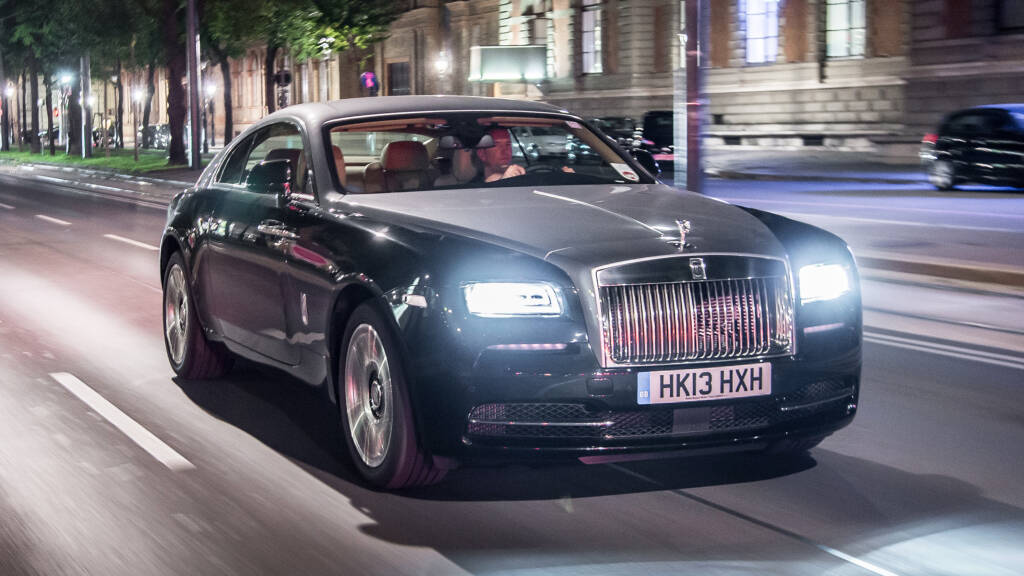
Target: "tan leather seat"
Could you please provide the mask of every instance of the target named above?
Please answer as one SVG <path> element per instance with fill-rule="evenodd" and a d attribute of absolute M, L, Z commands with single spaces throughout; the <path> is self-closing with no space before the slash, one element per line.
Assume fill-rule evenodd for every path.
<path fill-rule="evenodd" d="M 422 143 L 413 141 L 396 141 L 385 145 L 381 153 L 380 161 L 368 164 L 364 170 L 364 184 L 366 192 L 389 192 L 428 189 L 433 183 L 428 151 Z"/>
<path fill-rule="evenodd" d="M 343 153 L 339 146 L 336 145 L 332 145 L 332 150 L 336 173 L 340 184 L 344 188 L 347 184 L 347 180 L 346 167 Z"/>

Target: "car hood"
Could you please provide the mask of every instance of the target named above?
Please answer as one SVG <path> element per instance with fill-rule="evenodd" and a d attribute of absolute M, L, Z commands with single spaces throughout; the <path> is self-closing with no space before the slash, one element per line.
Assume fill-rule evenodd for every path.
<path fill-rule="evenodd" d="M 574 276 L 583 269 L 632 259 L 693 253 L 745 253 L 785 258 L 785 250 L 768 228 L 759 220 L 740 208 L 708 197 L 657 184 L 617 185 L 506 187 L 358 195 L 347 195 L 341 202 L 347 209 L 384 222 L 430 229 L 443 233 L 466 236 L 530 254 L 558 265 Z M 680 227 L 677 221 L 690 221 L 690 231 L 686 236 L 686 247 L 679 248 Z"/>

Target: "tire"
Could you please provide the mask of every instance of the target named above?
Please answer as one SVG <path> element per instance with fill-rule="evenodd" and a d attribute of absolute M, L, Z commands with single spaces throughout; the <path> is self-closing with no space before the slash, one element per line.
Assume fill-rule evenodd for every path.
<path fill-rule="evenodd" d="M 938 190 L 951 190 L 957 185 L 957 178 L 953 164 L 947 160 L 934 160 L 929 168 L 928 173 L 929 182 Z"/>
<path fill-rule="evenodd" d="M 172 368 L 179 377 L 191 380 L 211 379 L 221 377 L 229 371 L 233 363 L 233 358 L 222 344 L 208 341 L 198 320 L 187 272 L 181 254 L 176 252 L 170 258 L 164 273 L 163 284 L 163 320 L 165 349 Z"/>
<path fill-rule="evenodd" d="M 432 458 L 419 444 L 400 345 L 394 331 L 384 315 L 373 302 L 366 302 L 357 307 L 347 322 L 339 354 L 339 388 L 338 392 L 342 431 L 350 457 L 361 477 L 371 486 L 393 490 L 433 484 L 441 480 L 447 471 L 435 466 Z"/>

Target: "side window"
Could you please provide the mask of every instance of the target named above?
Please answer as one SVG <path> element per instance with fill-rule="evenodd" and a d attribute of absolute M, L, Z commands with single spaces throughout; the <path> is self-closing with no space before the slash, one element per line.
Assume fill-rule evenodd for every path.
<path fill-rule="evenodd" d="M 244 183 L 242 179 L 242 171 L 252 143 L 253 137 L 251 136 L 240 142 L 232 150 L 229 156 L 224 163 L 216 180 L 218 183 L 233 184 L 240 184 Z"/>
<path fill-rule="evenodd" d="M 253 144 L 242 166 L 241 180 L 243 184 L 253 167 L 266 160 L 287 160 L 291 163 L 292 172 L 291 191 L 296 192 L 305 192 L 307 166 L 306 155 L 300 131 L 296 126 L 290 123 L 282 122 L 270 126 L 260 131 L 254 135 Z"/>
<path fill-rule="evenodd" d="M 965 113 L 952 118 L 949 123 L 948 128 L 950 133 L 956 135 L 967 135 L 976 134 L 983 131 L 987 123 L 985 117 L 979 113 Z"/>

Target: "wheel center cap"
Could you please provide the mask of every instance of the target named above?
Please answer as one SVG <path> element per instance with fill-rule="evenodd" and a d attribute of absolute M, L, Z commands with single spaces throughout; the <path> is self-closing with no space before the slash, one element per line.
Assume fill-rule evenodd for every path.
<path fill-rule="evenodd" d="M 383 387 L 378 377 L 374 374 L 369 383 L 369 407 L 374 417 L 379 418 L 383 412 L 384 394 Z"/>

